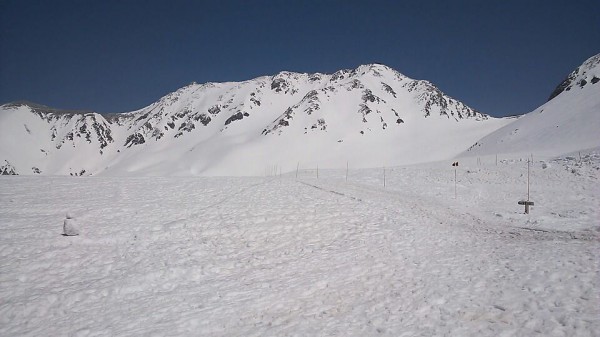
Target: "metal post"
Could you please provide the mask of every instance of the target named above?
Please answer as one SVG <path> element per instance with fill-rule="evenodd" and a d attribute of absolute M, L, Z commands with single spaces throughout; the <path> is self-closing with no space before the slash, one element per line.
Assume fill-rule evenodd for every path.
<path fill-rule="evenodd" d="M 457 170 L 455 166 L 455 199 L 457 199 Z"/>
<path fill-rule="evenodd" d="M 348 172 L 349 164 L 347 161 L 346 176 L 346 183 L 348 180 Z"/>
<path fill-rule="evenodd" d="M 531 200 L 530 199 L 530 162 L 528 159 L 528 164 L 527 169 L 528 167 L 527 182 L 527 201 Z M 528 205 L 526 205 L 526 213 L 528 213 Z"/>
<path fill-rule="evenodd" d="M 384 166 L 383 171 L 383 183 L 385 189 L 386 186 L 386 170 Z"/>
<path fill-rule="evenodd" d="M 298 161 L 297 165 L 296 176 L 296 180 L 298 177 L 299 163 Z"/>

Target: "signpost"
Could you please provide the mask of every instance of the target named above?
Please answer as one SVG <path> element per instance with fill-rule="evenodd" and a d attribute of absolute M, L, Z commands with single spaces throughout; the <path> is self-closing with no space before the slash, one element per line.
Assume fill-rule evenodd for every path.
<path fill-rule="evenodd" d="M 454 182 L 455 182 L 454 186 L 455 196 L 455 200 L 457 197 L 457 173 L 458 161 L 457 161 L 452 164 L 453 168 L 454 166 L 455 177 Z"/>
<path fill-rule="evenodd" d="M 529 214 L 529 206 L 533 206 L 534 204 L 534 202 L 530 201 L 519 201 L 518 204 L 521 205 L 525 205 L 525 214 Z"/>
<path fill-rule="evenodd" d="M 527 165 L 528 163 L 527 169 L 528 167 L 527 176 L 527 200 L 524 200 L 518 201 L 519 206 L 520 205 L 524 205 L 525 207 L 525 214 L 529 214 L 529 206 L 533 206 L 535 202 L 530 201 L 530 161 L 528 158 Z"/>

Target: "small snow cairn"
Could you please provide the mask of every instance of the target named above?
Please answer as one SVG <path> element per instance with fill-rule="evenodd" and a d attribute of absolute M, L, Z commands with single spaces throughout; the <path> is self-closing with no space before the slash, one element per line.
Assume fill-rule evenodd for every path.
<path fill-rule="evenodd" d="M 71 213 L 67 212 L 66 215 L 66 219 L 64 220 L 63 229 L 63 235 L 66 236 L 75 236 L 79 235 L 79 230 L 78 225 L 76 220 Z"/>

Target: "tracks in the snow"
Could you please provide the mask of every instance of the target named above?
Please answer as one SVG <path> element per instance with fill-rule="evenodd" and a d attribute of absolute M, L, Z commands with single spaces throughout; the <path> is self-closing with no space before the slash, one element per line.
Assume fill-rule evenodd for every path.
<path fill-rule="evenodd" d="M 396 211 L 400 208 L 407 209 L 414 213 L 415 217 L 422 220 L 426 218 L 433 219 L 432 224 L 439 224 L 446 223 L 462 227 L 466 227 L 472 232 L 497 235 L 518 239 L 547 240 L 571 240 L 600 241 L 600 236 L 594 233 L 558 231 L 506 225 L 502 226 L 492 224 L 470 213 L 456 214 L 456 210 L 448 208 L 443 214 L 434 210 L 440 205 L 429 204 L 421 198 L 408 194 L 402 196 L 396 191 L 380 189 L 368 186 L 347 183 L 339 184 L 333 184 L 309 182 L 297 180 L 302 184 L 319 190 L 348 198 L 360 202 L 367 202 L 371 204 L 375 204 L 384 209 Z M 465 223 L 465 217 L 471 219 L 472 224 Z"/>
<path fill-rule="evenodd" d="M 327 192 L 332 193 L 338 195 L 347 197 L 353 200 L 355 200 L 360 202 L 363 200 L 362 199 L 354 197 L 354 196 L 347 195 L 343 193 L 330 189 L 328 189 L 312 184 L 302 181 L 297 181 L 304 185 L 309 186 L 316 189 Z"/>

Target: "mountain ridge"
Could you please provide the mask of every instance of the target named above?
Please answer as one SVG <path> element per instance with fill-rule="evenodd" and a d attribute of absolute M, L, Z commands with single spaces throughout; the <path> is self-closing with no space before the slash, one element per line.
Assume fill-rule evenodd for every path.
<path fill-rule="evenodd" d="M 589 58 L 566 77 L 555 89 L 547 102 L 536 109 L 520 117 L 513 122 L 487 135 L 478 141 L 461 155 L 465 156 L 503 154 L 520 154 L 527 157 L 533 153 L 545 156 L 554 156 L 579 151 L 594 149 L 600 147 L 600 137 L 598 133 L 600 126 L 600 53 Z"/>
<path fill-rule="evenodd" d="M 256 175 L 272 162 L 290 168 L 300 161 L 312 165 L 319 162 L 324 166 L 337 167 L 353 160 L 363 167 L 370 165 L 413 163 L 421 160 L 442 159 L 456 154 L 485 133 L 507 123 L 502 119 L 492 118 L 445 94 L 429 81 L 412 79 L 387 66 L 373 63 L 328 74 L 316 73 L 300 73 L 285 71 L 240 82 L 190 84 L 168 94 L 148 106 L 131 112 L 102 114 L 90 111 L 60 110 L 37 104 L 6 104 L 1 107 L 0 161 L 5 161 L 19 174 L 80 174 L 217 175 Z M 442 142 L 442 134 L 455 140 Z"/>

